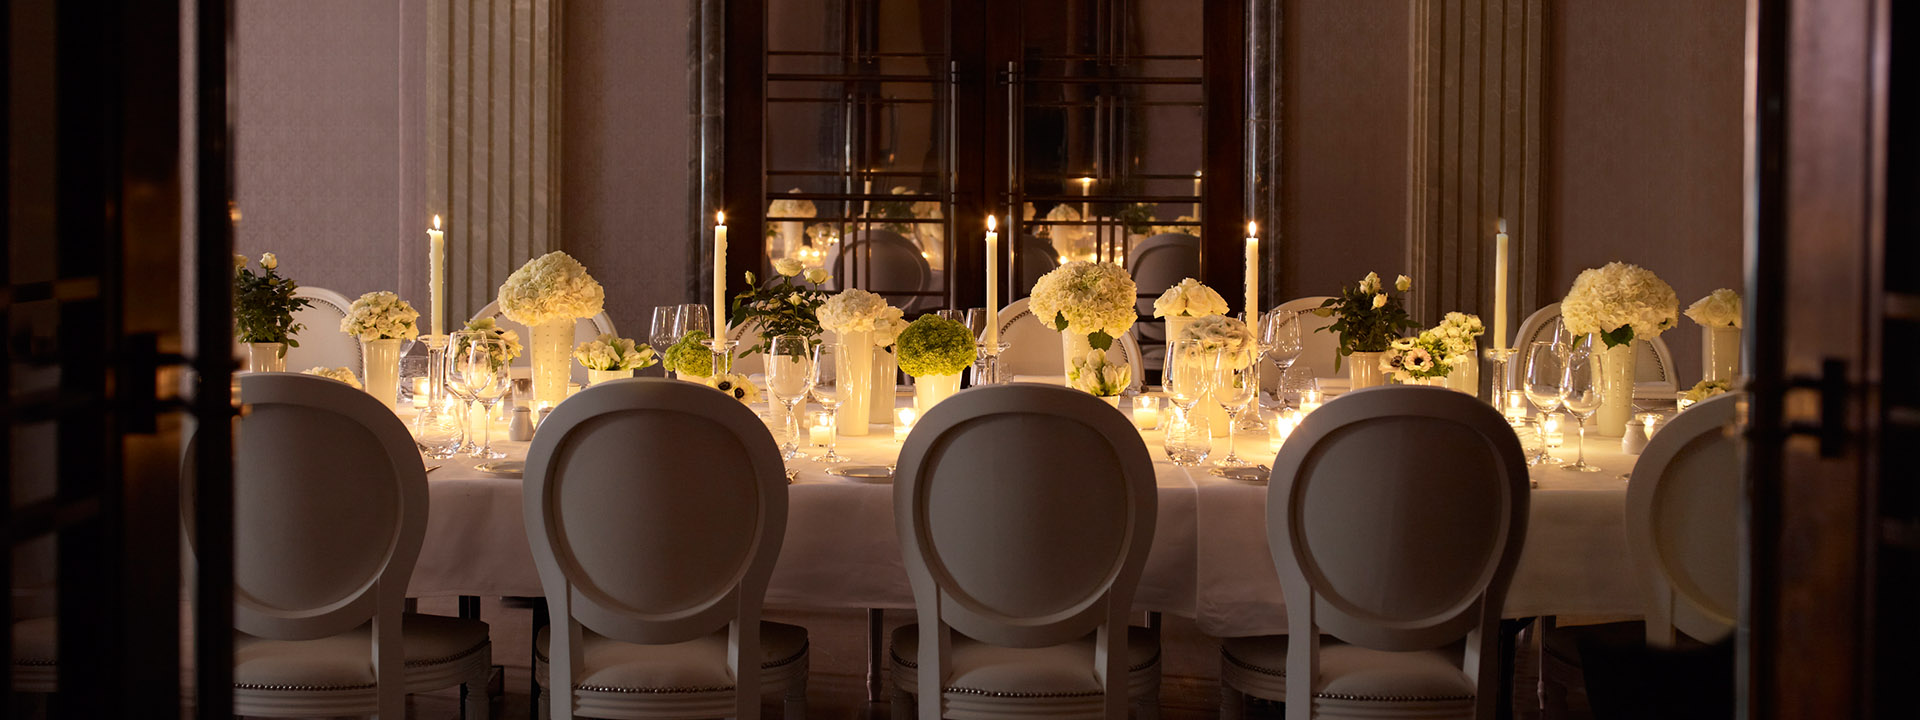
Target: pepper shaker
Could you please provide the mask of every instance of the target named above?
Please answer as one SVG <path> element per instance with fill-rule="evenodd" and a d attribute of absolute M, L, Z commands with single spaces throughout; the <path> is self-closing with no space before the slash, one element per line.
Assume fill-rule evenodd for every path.
<path fill-rule="evenodd" d="M 1640 455 L 1648 444 L 1647 425 L 1640 415 L 1634 415 L 1626 424 L 1624 433 L 1622 437 L 1622 452 L 1631 455 Z"/>
<path fill-rule="evenodd" d="M 532 439 L 535 428 L 531 412 L 526 406 L 515 406 L 512 411 L 512 415 L 508 429 L 510 441 L 525 442 Z"/>

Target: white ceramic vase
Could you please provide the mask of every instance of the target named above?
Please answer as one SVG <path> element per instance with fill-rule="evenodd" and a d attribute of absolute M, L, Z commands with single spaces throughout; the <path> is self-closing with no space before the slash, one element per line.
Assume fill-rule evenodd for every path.
<path fill-rule="evenodd" d="M 869 416 L 870 423 L 891 426 L 896 398 L 898 369 L 895 352 L 890 349 L 876 347 L 873 352 L 873 369 Z"/>
<path fill-rule="evenodd" d="M 629 378 L 633 377 L 633 370 L 603 370 L 587 369 L 588 386 L 590 386 L 613 380 Z"/>
<path fill-rule="evenodd" d="M 1385 352 L 1354 352 L 1345 359 L 1348 366 L 1350 381 L 1350 390 L 1358 390 L 1385 384 L 1387 376 L 1380 368 L 1380 361 Z"/>
<path fill-rule="evenodd" d="M 247 344 L 248 350 L 248 363 L 246 368 L 248 372 L 282 372 L 286 371 L 285 354 L 285 343 L 256 342 Z"/>
<path fill-rule="evenodd" d="M 1733 381 L 1739 373 L 1741 342 L 1741 329 L 1730 327 L 1703 327 L 1702 347 L 1703 369 L 1703 379 L 1710 380 Z"/>
<path fill-rule="evenodd" d="M 1093 350 L 1086 336 L 1063 331 L 1059 332 L 1062 343 L 1062 378 L 1071 376 L 1075 359 L 1084 357 Z"/>
<path fill-rule="evenodd" d="M 530 355 L 535 406 L 556 406 L 565 400 L 572 362 L 571 355 L 575 319 L 565 318 L 530 326 L 530 338 L 525 349 Z"/>
<path fill-rule="evenodd" d="M 1480 356 L 1476 345 L 1470 350 L 1467 362 L 1453 368 L 1445 378 L 1444 386 L 1476 397 L 1480 395 L 1479 386 L 1479 372 Z"/>
<path fill-rule="evenodd" d="M 957 393 L 959 389 L 960 375 L 956 373 L 948 375 L 924 376 L 914 378 L 914 386 L 916 413 L 923 418 L 935 405 Z"/>
<path fill-rule="evenodd" d="M 872 378 L 874 345 L 871 331 L 845 333 L 839 334 L 840 353 L 835 359 L 836 385 L 842 401 L 836 412 L 836 431 L 841 436 L 868 436 L 871 415 L 873 382 Z"/>
<path fill-rule="evenodd" d="M 363 385 L 366 391 L 390 410 L 395 407 L 399 388 L 399 362 L 402 339 L 379 339 L 362 342 L 363 358 Z"/>
<path fill-rule="evenodd" d="M 1618 438 L 1624 433 L 1626 424 L 1632 414 L 1632 406 L 1636 372 L 1636 344 L 1642 341 L 1636 340 L 1631 342 L 1606 348 L 1600 356 L 1601 404 L 1595 415 L 1597 433 L 1602 436 Z"/>
<path fill-rule="evenodd" d="M 1165 318 L 1165 341 L 1167 345 L 1167 353 L 1171 352 L 1172 344 L 1181 337 L 1185 329 L 1194 323 L 1198 318 L 1183 316 Z"/>

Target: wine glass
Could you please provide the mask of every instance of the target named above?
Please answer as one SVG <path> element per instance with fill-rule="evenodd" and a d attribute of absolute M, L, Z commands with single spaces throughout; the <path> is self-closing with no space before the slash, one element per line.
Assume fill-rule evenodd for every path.
<path fill-rule="evenodd" d="M 1529 345 L 1527 361 L 1523 376 L 1523 389 L 1527 398 L 1541 414 L 1541 433 L 1546 433 L 1546 416 L 1557 411 L 1562 400 L 1562 390 L 1565 380 L 1565 364 L 1553 341 L 1534 341 Z"/>
<path fill-rule="evenodd" d="M 1564 364 L 1564 376 L 1560 392 L 1561 403 L 1576 420 L 1579 436 L 1576 461 L 1570 464 L 1562 465 L 1562 469 L 1584 472 L 1597 472 L 1601 468 L 1584 463 L 1584 446 L 1585 420 L 1597 410 L 1601 403 L 1600 389 L 1602 382 L 1600 372 L 1601 357 L 1593 351 L 1591 340 L 1584 338 L 1573 343 Z"/>
<path fill-rule="evenodd" d="M 706 305 L 695 303 L 689 303 L 678 306 L 675 341 L 691 332 L 711 330 L 711 315 L 709 309 Z M 722 338 L 712 338 L 717 340 Z"/>
<path fill-rule="evenodd" d="M 1235 451 L 1234 434 L 1230 429 L 1236 427 L 1238 417 L 1252 398 L 1257 386 L 1258 365 L 1253 362 L 1249 351 L 1222 350 L 1213 353 L 1211 381 L 1208 385 L 1215 402 L 1221 405 L 1229 418 L 1229 453 L 1214 463 L 1216 467 L 1227 468 L 1249 467 L 1253 464 L 1238 457 Z"/>
<path fill-rule="evenodd" d="M 679 339 L 681 333 L 678 327 L 679 306 L 670 305 L 666 306 L 657 306 L 653 308 L 651 332 L 649 338 L 653 347 L 661 353 Z"/>
<path fill-rule="evenodd" d="M 1206 354 L 1202 349 L 1200 341 L 1189 339 L 1176 339 L 1170 343 L 1164 360 L 1163 377 L 1163 386 L 1182 423 L 1191 423 L 1191 410 L 1205 396 L 1208 370 L 1205 364 Z"/>
<path fill-rule="evenodd" d="M 794 418 L 793 410 L 796 403 L 803 402 L 815 385 L 817 366 L 814 348 L 807 337 L 799 335 L 780 335 L 771 341 L 766 361 L 767 390 L 781 408 L 780 418 L 787 433 L 787 440 L 782 446 L 783 459 L 791 459 L 798 453 L 803 430 Z"/>
<path fill-rule="evenodd" d="M 469 402 L 479 402 L 489 417 L 493 408 L 506 393 L 511 384 L 508 364 L 504 360 L 505 347 L 502 339 L 483 333 L 475 335 L 449 355 L 447 376 L 450 389 L 455 389 L 459 397 Z M 491 422 L 485 422 L 482 443 L 470 456 L 491 459 L 506 458 L 506 453 L 494 451 L 491 447 Z"/>
<path fill-rule="evenodd" d="M 973 334 L 977 341 L 984 337 L 987 323 L 986 318 L 986 308 L 971 308 L 966 311 L 965 325 Z"/>
<path fill-rule="evenodd" d="M 476 398 L 463 377 L 456 377 L 449 373 L 444 376 L 444 386 L 448 395 L 457 402 L 451 403 L 458 428 L 457 438 L 453 446 L 454 452 L 471 454 L 477 447 L 472 440 L 470 430 L 470 405 Z M 462 331 L 452 332 L 444 362 L 449 369 L 465 349 L 475 342 L 484 342 L 487 334 L 483 331 Z"/>
<path fill-rule="evenodd" d="M 1279 384 L 1276 388 L 1275 399 L 1284 403 L 1288 372 L 1303 351 L 1300 334 L 1299 312 L 1289 310 L 1273 310 L 1263 316 L 1256 336 L 1264 355 L 1280 372 Z"/>
<path fill-rule="evenodd" d="M 840 368 L 849 367 L 848 353 L 850 349 L 842 343 L 820 343 L 816 350 L 816 364 L 815 381 L 810 394 L 830 414 L 834 414 L 845 399 L 849 389 L 840 376 Z M 849 459 L 836 453 L 837 433 L 837 418 L 833 432 L 829 434 L 826 453 L 811 459 L 828 464 L 845 462 Z M 820 362 L 827 358 L 833 358 L 831 363 Z"/>

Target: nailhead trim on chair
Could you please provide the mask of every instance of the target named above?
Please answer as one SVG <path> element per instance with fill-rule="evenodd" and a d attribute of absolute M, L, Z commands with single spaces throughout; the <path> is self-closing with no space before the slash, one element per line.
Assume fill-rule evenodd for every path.
<path fill-rule="evenodd" d="M 1126 668 L 1130 672 L 1136 672 L 1153 666 L 1159 663 L 1161 659 L 1161 653 L 1157 652 L 1142 663 Z M 909 669 L 918 669 L 917 661 L 909 661 L 903 658 L 889 647 L 889 654 L 892 661 Z M 969 691 L 978 694 L 984 693 L 987 691 Z"/>
<path fill-rule="evenodd" d="M 1472 700 L 1474 695 L 1439 696 L 1356 695 L 1352 694 L 1315 692 L 1315 698 L 1348 701 L 1393 702 L 1434 702 Z M 1286 677 L 1284 671 L 1260 666 L 1243 660 L 1223 650 L 1222 655 L 1227 662 L 1243 669 L 1275 677 Z"/>

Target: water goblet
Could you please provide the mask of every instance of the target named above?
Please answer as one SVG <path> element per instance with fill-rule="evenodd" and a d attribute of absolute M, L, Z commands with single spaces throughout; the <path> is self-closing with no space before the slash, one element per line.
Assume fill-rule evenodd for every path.
<path fill-rule="evenodd" d="M 787 439 L 782 448 L 783 459 L 790 459 L 798 454 L 803 430 L 794 417 L 794 406 L 806 399 L 813 389 L 816 378 L 816 349 L 808 338 L 800 335 L 780 335 L 771 340 L 768 354 L 766 371 L 768 392 L 778 404 L 781 410 L 780 416 Z"/>
<path fill-rule="evenodd" d="M 1228 454 L 1214 463 L 1215 467 L 1228 468 L 1248 467 L 1254 464 L 1236 456 L 1233 428 L 1237 426 L 1238 417 L 1254 394 L 1257 384 L 1257 367 L 1248 351 L 1222 350 L 1213 354 L 1213 370 L 1209 387 L 1214 399 L 1229 417 Z"/>
<path fill-rule="evenodd" d="M 1564 379 L 1561 385 L 1561 404 L 1575 419 L 1578 431 L 1577 458 L 1575 462 L 1560 466 L 1564 469 L 1579 472 L 1599 472 L 1599 467 L 1584 462 L 1584 450 L 1585 421 L 1597 410 L 1601 403 L 1600 357 L 1594 352 L 1590 341 L 1584 340 L 1574 343 L 1564 365 Z"/>
<path fill-rule="evenodd" d="M 1534 341 L 1530 345 L 1522 379 L 1523 390 L 1528 400 L 1537 409 L 1542 420 L 1543 437 L 1546 430 L 1547 418 L 1559 408 L 1565 376 L 1563 359 L 1553 341 Z"/>
<path fill-rule="evenodd" d="M 815 380 L 811 393 L 813 398 L 832 416 L 837 417 L 836 412 L 851 390 L 840 376 L 840 368 L 849 367 L 848 347 L 841 343 L 821 343 L 815 350 L 816 363 Z M 847 462 L 848 458 L 838 455 L 836 449 L 838 432 L 836 419 L 833 431 L 828 435 L 827 452 L 811 459 L 828 464 Z M 824 362 L 826 358 L 834 358 L 830 363 Z"/>
<path fill-rule="evenodd" d="M 1170 402 L 1174 406 L 1176 419 L 1182 422 L 1190 422 L 1190 411 L 1205 397 L 1208 370 L 1205 364 L 1206 353 L 1202 350 L 1200 341 L 1189 339 L 1176 339 L 1169 344 L 1164 362 L 1162 383 Z"/>
<path fill-rule="evenodd" d="M 470 338 L 449 356 L 448 375 L 449 388 L 457 388 L 457 395 L 466 401 L 480 403 L 486 416 L 490 417 L 493 408 L 507 392 L 511 384 L 508 364 L 505 360 L 505 344 L 488 333 Z M 491 421 L 483 420 L 482 444 L 470 456 L 497 460 L 506 457 L 505 453 L 494 451 L 491 447 Z"/>

